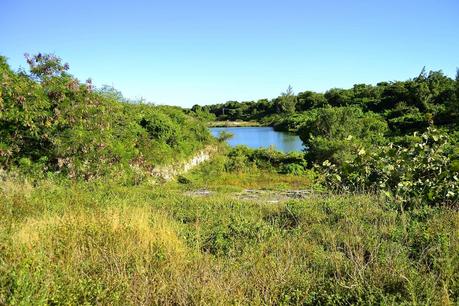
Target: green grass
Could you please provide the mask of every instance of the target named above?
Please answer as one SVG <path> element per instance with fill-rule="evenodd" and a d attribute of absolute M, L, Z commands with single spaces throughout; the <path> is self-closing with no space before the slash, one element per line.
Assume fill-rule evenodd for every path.
<path fill-rule="evenodd" d="M 164 186 L 125 186 L 99 181 L 81 183 L 77 182 L 44 180 L 32 185 L 21 180 L 5 179 L 0 186 L 0 304 L 211 304 L 422 304 L 453 304 L 459 301 L 459 213 L 451 208 L 428 208 L 400 213 L 382 199 L 369 195 L 313 195 L 308 199 L 272 204 L 259 201 L 236 200 L 229 191 L 205 197 L 186 196 L 183 190 L 172 184 Z M 260 178 L 254 177 L 255 186 Z"/>
<path fill-rule="evenodd" d="M 183 176 L 186 182 L 185 184 L 174 181 L 167 184 L 168 189 L 190 190 L 199 189 L 206 189 L 216 191 L 223 193 L 239 191 L 246 189 L 282 190 L 291 189 L 316 189 L 320 188 L 315 183 L 315 178 L 312 172 L 301 176 L 280 174 L 273 171 L 261 170 L 255 167 L 249 168 L 239 172 L 231 172 L 225 171 L 225 165 L 227 158 L 222 154 L 216 154 L 211 160 L 204 163 Z"/>

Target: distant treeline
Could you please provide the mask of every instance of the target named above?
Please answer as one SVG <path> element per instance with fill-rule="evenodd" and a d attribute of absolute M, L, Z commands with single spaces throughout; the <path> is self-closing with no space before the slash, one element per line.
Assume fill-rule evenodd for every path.
<path fill-rule="evenodd" d="M 381 82 L 376 85 L 358 84 L 349 89 L 334 88 L 322 93 L 310 91 L 299 92 L 296 96 L 290 87 L 278 97 L 271 100 L 266 99 L 244 102 L 230 101 L 220 104 L 202 106 L 196 105 L 191 109 L 195 112 L 203 114 L 209 113 L 215 116 L 217 120 L 257 120 L 281 130 L 297 130 L 302 121 L 301 114 L 315 109 L 335 107 L 346 107 L 353 106 L 359 108 L 364 112 L 373 112 L 381 115 L 386 121 L 392 133 L 403 134 L 410 133 L 417 130 L 425 130 L 429 125 L 446 126 L 459 123 L 459 73 L 455 80 L 445 75 L 440 71 L 431 71 L 427 73 L 424 69 L 417 77 L 404 81 Z"/>

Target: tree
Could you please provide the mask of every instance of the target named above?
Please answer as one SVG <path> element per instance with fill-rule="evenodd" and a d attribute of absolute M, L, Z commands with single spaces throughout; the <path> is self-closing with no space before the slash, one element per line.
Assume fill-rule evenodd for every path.
<path fill-rule="evenodd" d="M 119 167 L 139 166 L 148 171 L 155 165 L 170 160 L 179 160 L 190 155 L 209 141 L 211 136 L 203 121 L 187 115 L 180 108 L 126 103 L 119 92 L 109 87 L 105 87 L 100 90 L 93 90 L 91 81 L 81 83 L 67 72 L 68 66 L 54 55 L 39 54 L 27 58 L 30 68 L 30 74 L 22 71 L 16 73 L 10 69 L 4 57 L 0 56 L 0 168 L 8 169 L 18 166 L 27 169 L 37 169 L 45 171 L 57 170 L 61 173 L 66 173 L 69 177 L 89 179 L 106 174 Z"/>
<path fill-rule="evenodd" d="M 127 102 L 127 99 L 123 96 L 122 92 L 116 89 L 112 86 L 108 85 L 103 85 L 103 87 L 96 91 L 98 92 L 102 95 L 110 99 L 111 99 L 123 102 Z"/>
<path fill-rule="evenodd" d="M 455 98 L 456 106 L 458 106 L 459 108 L 459 67 L 456 72 L 455 85 Z M 456 110 L 457 112 L 457 109 Z"/>
<path fill-rule="evenodd" d="M 294 94 L 292 87 L 291 88 L 290 84 L 285 92 L 281 93 L 281 97 L 279 102 L 280 104 L 281 111 L 287 113 L 294 113 L 297 101 L 297 99 L 295 95 Z"/>
<path fill-rule="evenodd" d="M 448 108 L 449 122 L 458 124 L 459 120 L 459 69 L 458 67 L 456 74 L 455 82 L 454 93 Z"/>
<path fill-rule="evenodd" d="M 61 59 L 53 54 L 43 54 L 39 53 L 36 55 L 31 56 L 26 53 L 24 55 L 28 64 L 29 64 L 31 75 L 37 79 L 41 80 L 45 80 L 51 77 L 58 77 L 64 75 L 67 70 L 69 69 L 69 65 L 66 63 L 63 64 Z"/>
<path fill-rule="evenodd" d="M 306 111 L 315 108 L 319 108 L 324 107 L 328 105 L 327 101 L 322 93 L 318 93 L 311 91 L 306 91 L 298 94 L 298 99 L 297 103 L 296 108 L 299 111 Z"/>
<path fill-rule="evenodd" d="M 340 106 L 346 106 L 350 105 L 353 99 L 353 91 L 339 88 L 332 88 L 325 93 L 325 97 L 330 105 L 335 107 Z"/>

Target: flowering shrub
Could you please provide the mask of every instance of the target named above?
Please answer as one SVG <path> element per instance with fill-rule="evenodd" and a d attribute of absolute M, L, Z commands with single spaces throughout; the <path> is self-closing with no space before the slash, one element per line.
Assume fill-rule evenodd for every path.
<path fill-rule="evenodd" d="M 90 80 L 82 83 L 66 71 L 70 68 L 54 55 L 39 54 L 34 56 L 27 56 L 30 74 L 24 71 L 14 72 L 8 65 L 5 58 L 0 55 L 0 168 L 8 169 L 19 168 L 27 173 L 48 172 L 61 172 L 72 178 L 92 179 L 116 171 L 120 167 L 128 171 L 142 169 L 147 172 L 157 165 L 188 157 L 211 141 L 211 135 L 202 121 L 185 114 L 180 108 L 129 103 L 116 91 L 96 90 Z"/>

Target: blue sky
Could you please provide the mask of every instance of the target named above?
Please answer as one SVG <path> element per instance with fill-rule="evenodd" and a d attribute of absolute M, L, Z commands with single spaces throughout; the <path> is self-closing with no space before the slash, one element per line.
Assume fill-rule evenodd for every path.
<path fill-rule="evenodd" d="M 96 85 L 109 84 L 122 91 L 125 96 L 132 98 L 143 98 L 154 103 L 186 106 L 223 102 L 230 100 L 255 100 L 263 98 L 274 98 L 290 84 L 296 92 L 306 90 L 324 91 L 333 87 L 350 87 L 355 83 L 374 83 L 387 80 L 404 80 L 417 75 L 424 65 L 430 70 L 441 70 L 453 77 L 459 64 L 459 4 L 458 0 L 315 1 L 252 1 L 248 0 L 216 1 L 137 1 L 85 1 L 42 0 L 38 1 L 0 0 L 0 54 L 6 56 L 12 68 L 25 67 L 24 53 L 54 53 L 70 64 L 70 72 L 82 80 L 91 77 Z"/>

